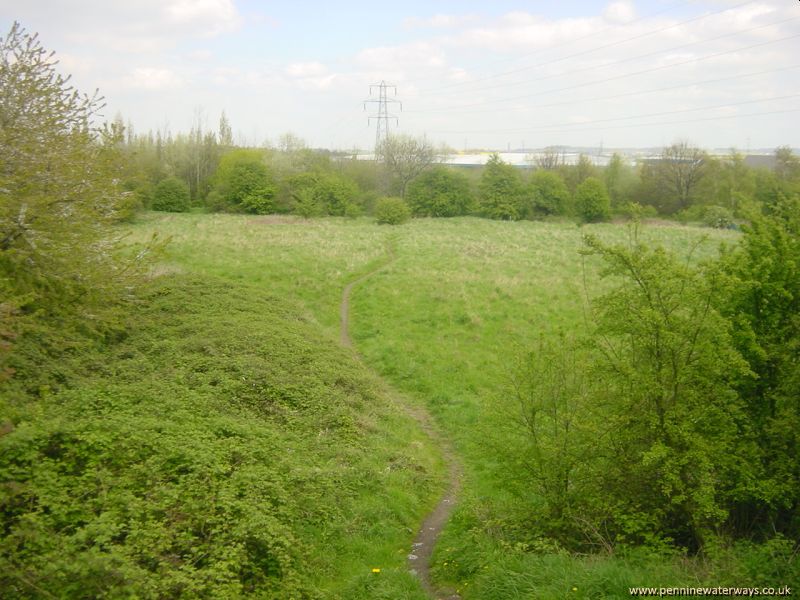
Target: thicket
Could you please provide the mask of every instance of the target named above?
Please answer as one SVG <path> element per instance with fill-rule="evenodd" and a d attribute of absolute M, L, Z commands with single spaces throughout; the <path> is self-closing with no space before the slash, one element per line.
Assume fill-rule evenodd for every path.
<path fill-rule="evenodd" d="M 708 552 L 733 541 L 797 540 L 800 536 L 800 374 L 800 194 L 780 195 L 751 213 L 740 244 L 716 260 L 701 265 L 640 243 L 634 227 L 630 246 L 609 246 L 587 236 L 585 254 L 603 264 L 603 273 L 613 284 L 609 292 L 593 300 L 588 331 L 553 343 L 544 342 L 521 359 L 512 390 L 524 439 L 523 454 L 507 458 L 518 467 L 508 469 L 532 487 L 530 536 L 545 536 L 572 550 L 645 546 L 660 551 Z"/>

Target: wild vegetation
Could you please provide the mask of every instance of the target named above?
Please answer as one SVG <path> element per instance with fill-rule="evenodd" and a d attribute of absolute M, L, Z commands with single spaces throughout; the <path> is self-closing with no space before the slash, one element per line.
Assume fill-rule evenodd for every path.
<path fill-rule="evenodd" d="M 0 587 L 9 598 L 106 597 L 424 598 L 404 562 L 414 530 L 446 485 L 440 450 L 409 415 L 407 406 L 427 406 L 464 460 L 464 480 L 457 510 L 435 549 L 433 574 L 468 598 L 620 597 L 635 585 L 800 585 L 800 439 L 800 162 L 787 147 L 775 150 L 775 169 L 750 169 L 738 154 L 715 158 L 683 141 L 665 149 L 661 158 L 633 167 L 617 156 L 602 170 L 585 157 L 571 167 L 546 154 L 529 171 L 511 167 L 495 155 L 477 172 L 435 163 L 437 154 L 427 141 L 398 136 L 380 146 L 376 162 L 310 149 L 290 135 L 276 148 L 237 148 L 226 114 L 212 132 L 199 119 L 189 135 L 137 134 L 120 119 L 106 126 L 94 123 L 102 101 L 73 91 L 39 41 L 16 24 L 0 43 L 0 111 L 0 524 Z M 379 264 L 386 266 L 354 291 L 352 336 L 364 363 L 337 342 L 342 288 Z M 642 225 L 648 215 L 707 225 Z"/>

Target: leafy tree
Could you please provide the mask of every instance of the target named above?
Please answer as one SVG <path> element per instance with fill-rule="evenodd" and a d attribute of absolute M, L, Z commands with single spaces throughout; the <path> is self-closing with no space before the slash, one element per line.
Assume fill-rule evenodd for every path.
<path fill-rule="evenodd" d="M 578 161 L 575 165 L 564 165 L 559 169 L 562 173 L 568 188 L 573 194 L 577 190 L 578 186 L 588 178 L 598 176 L 598 170 L 587 155 L 580 153 Z"/>
<path fill-rule="evenodd" d="M 480 212 L 488 218 L 506 220 L 518 220 L 524 216 L 525 191 L 520 174 L 514 166 L 504 163 L 497 154 L 492 154 L 484 168 L 479 184 L 479 198 Z"/>
<path fill-rule="evenodd" d="M 343 176 L 330 172 L 318 171 L 316 172 L 305 172 L 294 176 L 289 180 L 289 184 L 294 202 L 294 211 L 304 216 L 323 215 L 344 216 L 349 206 L 353 205 L 359 190 L 355 183 Z"/>
<path fill-rule="evenodd" d="M 800 159 L 794 154 L 790 146 L 782 146 L 775 149 L 775 164 L 774 171 L 779 180 L 786 181 L 792 181 L 796 182 L 800 180 Z"/>
<path fill-rule="evenodd" d="M 663 214 L 673 214 L 687 208 L 696 201 L 699 185 L 707 171 L 708 157 L 704 151 L 684 141 L 676 143 L 664 149 L 659 160 L 646 164 L 641 172 L 643 190 L 639 193 L 648 203 L 652 204 Z"/>
<path fill-rule="evenodd" d="M 260 150 L 238 149 L 225 154 L 222 158 L 215 176 L 215 191 L 222 208 L 228 210 L 264 214 L 271 212 L 273 207 L 273 201 L 276 191 L 274 181 L 265 163 L 263 154 Z"/>
<path fill-rule="evenodd" d="M 603 173 L 603 179 L 610 198 L 612 208 L 618 211 L 633 201 L 635 190 L 638 183 L 636 171 L 631 167 L 625 164 L 622 157 L 618 153 L 614 153 Z"/>
<path fill-rule="evenodd" d="M 156 186 L 152 203 L 152 208 L 157 211 L 180 212 L 185 212 L 189 209 L 190 203 L 190 197 L 189 188 L 184 181 L 175 177 L 170 177 L 163 180 Z"/>
<path fill-rule="evenodd" d="M 438 166 L 423 173 L 411 182 L 408 188 L 407 200 L 415 216 L 442 217 L 450 217 L 469 214 L 472 203 L 472 195 L 468 179 L 462 174 L 454 169 Z"/>
<path fill-rule="evenodd" d="M 606 266 L 604 274 L 621 277 L 624 284 L 595 302 L 596 331 L 593 336 L 603 359 L 599 364 L 609 410 L 604 419 L 609 427 L 608 447 L 603 449 L 612 460 L 607 466 L 606 492 L 619 506 L 618 528 L 640 537 L 660 531 L 678 544 L 696 549 L 728 518 L 731 501 L 758 468 L 750 462 L 755 454 L 746 434 L 743 406 L 735 387 L 750 376 L 748 366 L 734 346 L 729 322 L 713 307 L 723 291 L 716 271 L 705 271 L 683 264 L 660 249 L 652 250 L 636 242 L 631 248 L 605 246 L 594 238 L 587 238 L 588 252 L 602 258 Z"/>
<path fill-rule="evenodd" d="M 437 158 L 436 152 L 433 146 L 423 139 L 419 139 L 404 135 L 392 135 L 384 139 L 376 150 L 376 155 L 382 162 L 392 180 L 392 189 L 396 191 L 400 197 L 405 197 L 407 187 L 411 181 L 435 163 Z"/>
<path fill-rule="evenodd" d="M 561 175 L 556 171 L 536 170 L 531 177 L 530 182 L 531 191 L 530 196 L 532 203 L 530 208 L 531 216 L 548 215 L 562 215 L 569 212 L 570 200 L 570 193 Z"/>
<path fill-rule="evenodd" d="M 737 527 L 746 531 L 755 526 L 766 532 L 780 531 L 795 538 L 799 534 L 798 507 L 800 503 L 800 387 L 800 372 L 797 367 L 800 356 L 800 217 L 800 195 L 786 197 L 781 195 L 776 202 L 765 207 L 766 213 L 751 213 L 741 244 L 723 258 L 723 268 L 730 278 L 729 294 L 719 302 L 723 312 L 734 322 L 736 345 L 757 377 L 742 382 L 739 388 L 746 405 L 754 435 L 760 447 L 763 470 L 758 483 L 750 486 L 739 505 Z"/>
<path fill-rule="evenodd" d="M 595 222 L 607 220 L 610 216 L 610 201 L 604 185 L 602 181 L 594 177 L 590 177 L 579 185 L 576 191 L 575 198 L 576 209 L 579 216 L 584 222 Z"/>
<path fill-rule="evenodd" d="M 120 257 L 119 244 L 110 227 L 128 207 L 128 198 L 122 185 L 121 131 L 112 127 L 97 127 L 94 122 L 103 100 L 83 95 L 69 85 L 69 78 L 57 73 L 55 56 L 43 48 L 37 38 L 15 23 L 0 42 L 0 235 L 0 354 L 12 340 L 28 349 L 26 356 L 14 350 L 6 367 L 0 366 L 6 376 L 14 367 L 26 385 L 48 385 L 39 378 L 42 365 L 78 348 L 113 326 L 104 316 L 126 287 L 135 284 L 137 274 L 136 261 L 124 263 Z"/>
<path fill-rule="evenodd" d="M 547 170 L 558 170 L 564 163 L 563 154 L 560 148 L 550 146 L 544 149 L 545 150 L 534 158 L 534 165 L 540 169 Z"/>
<path fill-rule="evenodd" d="M 407 204 L 402 198 L 392 197 L 385 197 L 378 200 L 376 204 L 375 211 L 376 222 L 379 224 L 386 224 L 395 225 L 404 223 L 411 217 L 411 211 Z"/>

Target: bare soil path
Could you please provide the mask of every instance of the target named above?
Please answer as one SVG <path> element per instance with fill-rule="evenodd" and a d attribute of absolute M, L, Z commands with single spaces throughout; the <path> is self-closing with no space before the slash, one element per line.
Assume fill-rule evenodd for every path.
<path fill-rule="evenodd" d="M 437 588 L 430 579 L 430 566 L 433 550 L 439 535 L 454 509 L 461 483 L 462 470 L 456 454 L 448 439 L 441 434 L 429 412 L 423 407 L 405 404 L 407 412 L 415 419 L 426 434 L 441 450 L 448 473 L 447 489 L 433 510 L 426 516 L 415 537 L 407 557 L 408 569 L 419 578 L 421 586 L 431 598 L 438 600 L 460 600 L 460 595 L 452 590 Z M 340 312 L 340 339 L 343 346 L 353 348 L 353 343 L 349 333 L 350 313 L 350 299 L 354 287 L 387 267 L 395 261 L 396 257 L 391 247 L 387 247 L 387 261 L 346 285 L 343 291 Z"/>

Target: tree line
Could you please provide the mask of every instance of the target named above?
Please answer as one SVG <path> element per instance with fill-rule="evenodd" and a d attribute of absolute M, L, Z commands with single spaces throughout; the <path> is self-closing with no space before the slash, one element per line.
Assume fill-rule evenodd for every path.
<path fill-rule="evenodd" d="M 376 150 L 375 160 L 359 160 L 354 153 L 311 149 L 298 137 L 285 133 L 274 147 L 247 148 L 234 146 L 230 122 L 223 112 L 216 130 L 205 129 L 201 118 L 196 119 L 188 134 L 153 133 L 137 134 L 118 117 L 110 128 L 117 135 L 126 170 L 125 184 L 133 208 L 175 211 L 198 210 L 260 214 L 295 214 L 305 217 L 374 214 L 380 198 L 392 197 L 400 214 L 418 217 L 447 217 L 471 215 L 504 220 L 538 219 L 558 216 L 590 223 L 631 216 L 632 211 L 645 216 L 660 216 L 725 228 L 745 218 L 748 204 L 766 201 L 777 193 L 791 193 L 800 172 L 800 161 L 788 146 L 775 149 L 772 168 L 748 167 L 742 154 L 732 150 L 727 156 L 713 156 L 683 140 L 665 148 L 659 156 L 630 164 L 619 154 L 614 154 L 606 167 L 595 166 L 589 156 L 581 155 L 575 165 L 568 165 L 551 149 L 531 159 L 531 169 L 521 169 L 505 163 L 494 153 L 483 167 L 475 169 L 442 164 L 446 148 L 436 148 L 426 140 L 400 134 L 386 138 Z"/>

